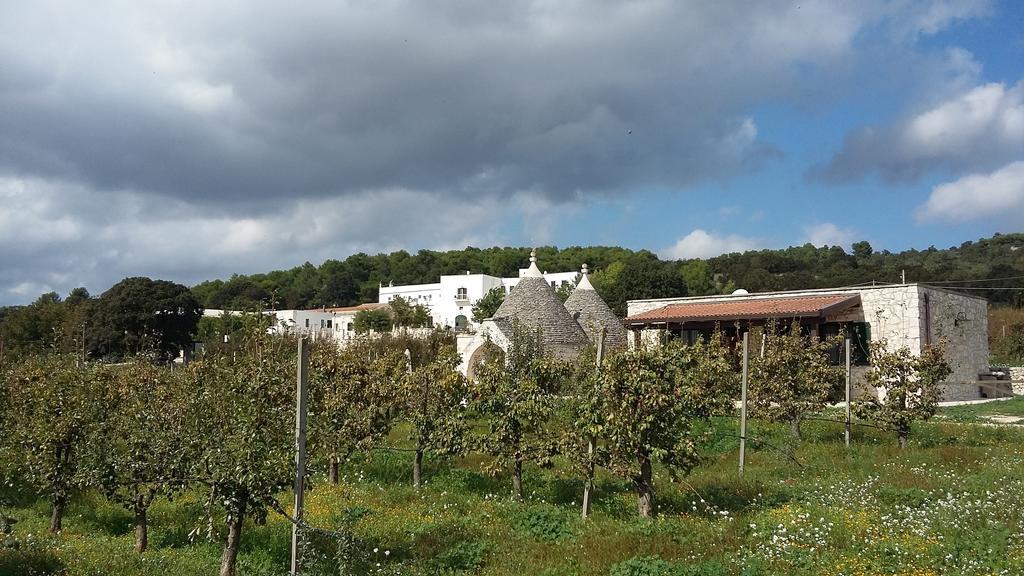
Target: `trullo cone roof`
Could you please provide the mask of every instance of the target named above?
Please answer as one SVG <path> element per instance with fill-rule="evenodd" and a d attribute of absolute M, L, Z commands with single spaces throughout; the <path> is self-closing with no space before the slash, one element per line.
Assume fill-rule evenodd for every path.
<path fill-rule="evenodd" d="M 553 353 L 558 355 L 571 349 L 577 349 L 587 342 L 587 335 L 562 303 L 537 267 L 535 254 L 531 254 L 531 264 L 527 271 L 507 296 L 494 314 L 492 319 L 501 330 L 511 337 L 513 322 L 517 320 L 523 327 L 541 330 L 541 338 L 545 346 L 551 348 Z"/>
<path fill-rule="evenodd" d="M 586 265 L 584 263 L 581 279 L 565 303 L 564 306 L 583 329 L 591 341 L 595 342 L 602 326 L 606 329 L 605 346 L 610 349 L 626 348 L 628 342 L 627 337 L 627 331 L 620 320 L 598 294 L 589 281 Z"/>

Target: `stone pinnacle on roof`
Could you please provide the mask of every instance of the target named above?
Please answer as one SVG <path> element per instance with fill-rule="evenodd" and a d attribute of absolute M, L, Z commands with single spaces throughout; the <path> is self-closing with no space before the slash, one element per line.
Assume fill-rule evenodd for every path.
<path fill-rule="evenodd" d="M 628 343 L 627 331 L 621 321 L 607 305 L 593 287 L 588 278 L 587 268 L 585 263 L 582 269 L 582 277 L 576 287 L 565 302 L 565 307 L 580 325 L 592 341 L 596 341 L 602 328 L 606 330 L 605 344 L 611 349 L 618 349 L 625 348 Z"/>
<path fill-rule="evenodd" d="M 587 264 L 583 263 L 581 273 L 581 278 L 576 287 L 575 290 L 589 290 L 593 291 L 594 289 L 588 278 L 588 269 Z"/>
<path fill-rule="evenodd" d="M 523 277 L 538 277 L 543 278 L 543 275 L 537 266 L 536 261 L 537 263 L 536 251 L 533 249 L 530 256 L 530 265 Z"/>

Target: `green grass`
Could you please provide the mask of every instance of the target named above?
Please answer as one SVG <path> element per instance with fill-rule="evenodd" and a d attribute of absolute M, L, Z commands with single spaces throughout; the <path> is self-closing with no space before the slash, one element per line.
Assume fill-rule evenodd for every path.
<path fill-rule="evenodd" d="M 993 416 L 1005 416 L 1024 417 L 1024 397 L 1019 396 L 1011 399 L 977 404 L 946 407 L 942 408 L 939 414 L 942 418 L 960 422 L 990 422 L 989 418 Z"/>
<path fill-rule="evenodd" d="M 324 528 L 352 527 L 352 538 L 343 541 L 324 535 L 310 535 L 306 550 L 306 575 L 337 574 L 339 554 L 357 574 L 604 575 L 689 575 L 1024 574 L 1024 429 L 937 422 L 914 427 L 910 448 L 901 452 L 891 436 L 873 429 L 855 429 L 851 450 L 843 449 L 840 424 L 812 421 L 804 424 L 804 441 L 789 439 L 788 429 L 753 421 L 749 433 L 765 442 L 750 450 L 745 476 L 736 474 L 735 420 L 721 420 L 716 438 L 706 447 L 707 461 L 685 478 L 674 480 L 663 470 L 656 470 L 658 519 L 639 520 L 628 483 L 605 474 L 599 475 L 593 516 L 582 522 L 578 509 L 582 485 L 564 466 L 549 470 L 526 468 L 527 503 L 512 501 L 508 476 L 491 477 L 479 471 L 486 458 L 476 454 L 456 462 L 428 461 L 426 486 L 419 494 L 409 486 L 410 455 L 376 451 L 368 458 L 355 458 L 343 465 L 343 482 L 336 487 L 318 481 L 307 501 L 307 519 Z M 153 550 L 137 556 L 131 550 L 130 516 L 93 493 L 79 496 L 72 505 L 61 536 L 46 536 L 48 506 L 23 492 L 0 494 L 10 504 L 0 511 L 16 518 L 17 549 L 0 549 L 0 574 L 133 575 L 215 575 L 221 550 L 220 543 L 188 539 L 189 532 L 202 526 L 202 494 L 192 493 L 156 505 L 151 515 Z M 285 520 L 272 514 L 265 526 L 245 525 L 239 571 L 246 576 L 286 574 L 290 528 Z"/>

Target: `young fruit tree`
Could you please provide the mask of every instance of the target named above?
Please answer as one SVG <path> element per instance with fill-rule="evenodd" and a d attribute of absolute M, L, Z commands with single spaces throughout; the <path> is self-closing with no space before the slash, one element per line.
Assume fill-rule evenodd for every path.
<path fill-rule="evenodd" d="M 870 355 L 871 369 L 864 375 L 868 386 L 878 391 L 878 395 L 866 393 L 856 407 L 858 416 L 873 420 L 883 427 L 896 431 L 900 447 L 906 448 L 912 423 L 919 420 L 928 420 L 936 413 L 941 393 L 940 384 L 953 372 L 945 357 L 942 345 L 926 346 L 919 355 L 914 355 L 906 345 L 893 351 L 887 350 L 885 341 L 873 342 Z"/>
<path fill-rule="evenodd" d="M 563 380 L 564 368 L 560 363 L 545 355 L 540 331 L 532 331 L 515 322 L 507 349 L 502 353 L 496 348 L 476 370 L 475 377 L 470 385 L 469 408 L 488 420 L 488 429 L 479 440 L 480 450 L 495 457 L 492 472 L 511 466 L 513 473 L 513 493 L 518 500 L 523 500 L 523 463 L 531 461 L 543 466 L 552 466 L 552 458 L 557 451 L 557 434 L 553 427 L 552 417 L 560 384 Z"/>
<path fill-rule="evenodd" d="M 13 367 L 5 381 L 5 398 L 9 402 L 0 427 L 10 460 L 7 464 L 12 470 L 50 500 L 51 510 L 50 533 L 61 531 L 65 508 L 73 492 L 87 484 L 87 475 L 83 474 L 81 463 L 82 455 L 97 438 L 97 425 L 105 418 L 103 398 L 112 373 L 109 368 L 93 365 L 84 365 L 72 356 L 55 355 L 29 358 Z"/>
<path fill-rule="evenodd" d="M 596 431 L 606 453 L 606 466 L 614 473 L 632 482 L 637 495 L 638 514 L 643 517 L 653 517 L 655 513 L 652 463 L 658 461 L 673 473 L 688 473 L 699 461 L 698 446 L 711 432 L 709 420 L 713 415 L 723 413 L 730 407 L 729 391 L 735 387 L 735 372 L 726 349 L 717 335 L 688 347 L 671 341 L 665 345 L 640 347 L 606 359 L 598 378 L 600 410 L 605 417 Z"/>
<path fill-rule="evenodd" d="M 411 438 L 415 446 L 413 477 L 414 487 L 420 488 L 422 484 L 422 469 L 424 454 L 429 450 L 435 454 L 452 455 L 464 452 L 467 427 L 462 403 L 467 395 L 466 380 L 458 370 L 460 357 L 452 346 L 446 345 L 437 350 L 425 345 L 418 359 L 409 348 L 409 371 L 403 380 L 399 395 L 403 405 L 401 409 L 402 417 L 409 422 L 411 429 Z"/>
<path fill-rule="evenodd" d="M 228 532 L 220 569 L 220 576 L 234 576 L 244 521 L 248 518 L 259 524 L 266 520 L 268 507 L 276 505 L 275 495 L 292 486 L 294 480 L 295 382 L 297 360 L 295 339 L 289 337 L 269 335 L 259 330 L 252 330 L 236 341 L 235 349 L 212 353 L 190 364 L 185 371 L 185 381 L 192 395 L 194 409 L 188 410 L 190 423 L 200 439 L 199 453 L 192 475 L 211 488 L 226 514 Z"/>
<path fill-rule="evenodd" d="M 574 472 L 578 473 L 584 480 L 584 494 L 581 514 L 584 519 L 590 514 L 590 500 L 594 487 L 594 473 L 597 462 L 605 459 L 602 446 L 596 442 L 604 423 L 604 414 L 602 409 L 598 378 L 599 373 L 597 348 L 591 345 L 581 353 L 579 358 L 570 370 L 564 397 L 560 407 L 561 419 L 568 424 L 564 428 L 560 444 L 560 452 L 569 462 Z"/>
<path fill-rule="evenodd" d="M 197 457 L 197 441 L 188 420 L 188 394 L 178 373 L 164 367 L 155 366 L 147 359 L 136 357 L 123 366 L 115 367 L 106 392 L 107 417 L 96 428 L 96 442 L 92 442 L 83 457 L 83 466 L 91 478 L 91 484 L 99 487 L 110 500 L 120 504 L 134 515 L 135 550 L 142 553 L 148 546 L 148 510 L 156 498 L 170 498 L 185 488 L 190 467 Z"/>
<path fill-rule="evenodd" d="M 388 435 L 392 427 L 396 385 L 403 377 L 405 370 L 405 358 L 402 353 L 380 346 L 380 338 L 366 337 L 352 343 L 341 350 L 332 342 L 320 342 L 313 347 L 310 360 L 310 386 L 311 394 L 310 445 L 311 451 L 329 459 L 329 482 L 338 484 L 338 468 L 340 461 L 356 451 L 369 450 Z"/>
<path fill-rule="evenodd" d="M 793 322 L 786 331 L 779 331 L 775 323 L 770 323 L 760 332 L 763 354 L 756 354 L 751 358 L 748 386 L 748 406 L 751 416 L 774 422 L 789 423 L 793 438 L 801 438 L 801 421 L 806 414 L 817 412 L 826 406 L 834 390 L 838 389 L 842 381 L 843 373 L 840 367 L 831 365 L 829 353 L 839 344 L 838 340 L 815 341 L 811 336 L 801 333 L 799 322 Z"/>

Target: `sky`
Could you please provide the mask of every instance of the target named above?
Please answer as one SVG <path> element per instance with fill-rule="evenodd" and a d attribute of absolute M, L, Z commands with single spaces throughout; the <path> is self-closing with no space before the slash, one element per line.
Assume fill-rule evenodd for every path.
<path fill-rule="evenodd" d="M 340 259 L 357 252 L 533 245 L 614 245 L 653 251 L 665 258 L 709 257 L 727 252 L 810 244 L 844 246 L 865 239 L 878 249 L 946 247 L 993 234 L 1024 231 L 1024 2 L 991 0 L 583 1 L 364 0 L 288 3 L 259 1 L 5 0 L 0 27 L 0 305 L 30 302 L 43 292 L 85 286 L 96 295 L 125 276 L 147 276 L 185 283 Z"/>

